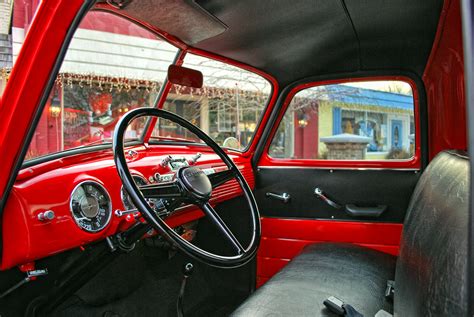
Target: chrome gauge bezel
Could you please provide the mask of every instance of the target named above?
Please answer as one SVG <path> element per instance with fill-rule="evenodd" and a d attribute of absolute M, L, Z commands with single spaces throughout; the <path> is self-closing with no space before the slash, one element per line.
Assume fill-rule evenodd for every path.
<path fill-rule="evenodd" d="M 70 211 L 71 215 L 75 222 L 78 227 L 82 230 L 89 233 L 97 233 L 105 229 L 110 224 L 112 216 L 112 202 L 110 194 L 104 186 L 98 182 L 93 180 L 86 180 L 77 184 L 71 192 L 69 202 Z M 76 217 L 74 213 L 73 206 L 72 206 L 74 194 L 78 188 L 86 184 L 92 185 L 101 189 L 106 197 L 108 204 L 107 217 L 106 221 L 103 226 L 97 229 L 91 230 L 84 228 Z"/>
<path fill-rule="evenodd" d="M 125 190 L 123 185 L 122 184 L 120 191 L 120 195 L 122 203 L 123 206 L 125 210 L 128 210 L 128 208 L 125 203 L 126 199 L 124 196 Z M 143 176 L 138 174 L 132 173 L 132 178 L 134 178 L 134 182 L 136 183 L 135 178 L 139 178 L 140 179 L 146 184 L 150 184 L 147 179 Z"/>

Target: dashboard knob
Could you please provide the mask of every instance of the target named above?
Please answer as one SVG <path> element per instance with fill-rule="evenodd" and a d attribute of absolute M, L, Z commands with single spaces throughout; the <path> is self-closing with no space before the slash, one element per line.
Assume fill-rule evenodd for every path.
<path fill-rule="evenodd" d="M 38 220 L 41 221 L 49 221 L 54 219 L 55 218 L 55 214 L 54 211 L 50 210 L 48 210 L 43 212 L 42 212 L 38 214 Z"/>
<path fill-rule="evenodd" d="M 199 152 L 191 158 L 192 163 L 194 164 L 202 157 L 202 153 Z"/>
<path fill-rule="evenodd" d="M 170 162 L 172 161 L 172 157 L 169 155 L 163 159 L 160 164 L 163 167 L 167 167 Z"/>

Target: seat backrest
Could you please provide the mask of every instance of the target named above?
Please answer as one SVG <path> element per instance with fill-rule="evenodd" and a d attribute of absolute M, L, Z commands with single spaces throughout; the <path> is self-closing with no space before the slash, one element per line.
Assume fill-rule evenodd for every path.
<path fill-rule="evenodd" d="M 465 316 L 467 312 L 467 249 L 469 198 L 469 160 L 465 153 L 454 151 L 446 151 L 437 155 L 429 165 L 420 178 L 412 196 L 405 220 L 401 241 L 400 255 L 397 262 L 395 282 L 394 309 L 394 316 Z"/>

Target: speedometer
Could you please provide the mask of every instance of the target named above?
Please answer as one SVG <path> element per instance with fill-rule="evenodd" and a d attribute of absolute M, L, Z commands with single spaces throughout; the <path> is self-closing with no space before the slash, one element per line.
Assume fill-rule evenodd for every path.
<path fill-rule="evenodd" d="M 96 232 L 100 231 L 106 227 L 110 221 L 112 208 L 110 196 L 104 187 L 98 183 L 93 181 L 85 181 L 76 186 L 71 195 L 70 206 L 72 215 L 77 225 L 83 230 L 90 232 Z"/>

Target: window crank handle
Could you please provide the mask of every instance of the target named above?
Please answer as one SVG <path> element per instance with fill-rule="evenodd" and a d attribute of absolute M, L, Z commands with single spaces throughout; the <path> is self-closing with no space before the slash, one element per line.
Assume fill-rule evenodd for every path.
<path fill-rule="evenodd" d="M 289 202 L 291 198 L 290 194 L 286 193 L 286 192 L 282 194 L 281 195 L 270 192 L 267 192 L 266 195 L 268 197 L 274 198 L 280 200 L 284 203 L 288 203 Z"/>
<path fill-rule="evenodd" d="M 341 205 L 335 202 L 326 196 L 322 190 L 318 187 L 316 187 L 314 191 L 314 194 L 319 198 L 334 208 L 339 209 L 342 207 Z"/>

